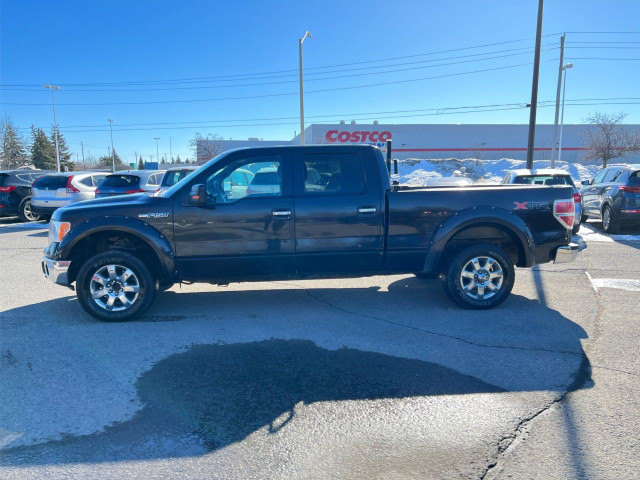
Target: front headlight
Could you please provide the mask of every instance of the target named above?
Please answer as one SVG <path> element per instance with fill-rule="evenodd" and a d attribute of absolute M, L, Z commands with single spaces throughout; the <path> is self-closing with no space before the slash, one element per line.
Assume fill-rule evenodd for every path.
<path fill-rule="evenodd" d="M 70 222 L 63 222 L 52 220 L 50 220 L 49 225 L 48 239 L 50 244 L 54 242 L 61 242 L 65 235 L 69 232 L 70 228 Z"/>

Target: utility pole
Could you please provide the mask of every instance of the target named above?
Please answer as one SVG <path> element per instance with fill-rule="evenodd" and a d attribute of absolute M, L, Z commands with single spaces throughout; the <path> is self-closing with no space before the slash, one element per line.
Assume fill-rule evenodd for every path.
<path fill-rule="evenodd" d="M 540 60 L 541 38 L 543 14 L 543 0 L 539 0 L 538 9 L 534 62 L 531 101 L 527 152 L 526 167 L 528 169 L 532 169 L 533 165 L 535 142 L 535 136 L 538 90 L 539 68 Z"/>
<path fill-rule="evenodd" d="M 55 112 L 54 90 L 60 90 L 60 86 L 54 85 L 45 84 L 44 88 L 51 90 L 52 98 L 52 103 L 54 126 L 54 134 L 56 153 L 56 157 L 57 171 L 59 174 L 61 170 L 59 152 L 58 135 L 58 131 Z"/>
<path fill-rule="evenodd" d="M 303 82 L 303 64 L 302 45 L 304 41 L 307 37 L 311 38 L 312 36 L 310 32 L 306 31 L 303 37 L 299 41 L 299 78 L 300 100 L 300 111 L 301 141 L 301 145 L 305 145 L 304 115 L 304 105 Z"/>
<path fill-rule="evenodd" d="M 83 168 L 86 168 L 85 158 L 84 155 L 83 142 L 81 141 L 82 160 L 83 162 Z"/>
<path fill-rule="evenodd" d="M 112 166 L 112 173 L 115 172 L 115 154 L 113 146 L 113 142 L 112 127 L 113 120 L 111 119 L 107 119 L 110 125 L 111 139 L 111 146 Z"/>
<path fill-rule="evenodd" d="M 171 138 L 170 136 L 170 147 L 169 158 L 170 156 L 169 163 L 172 164 L 173 162 L 172 153 Z"/>
<path fill-rule="evenodd" d="M 551 167 L 554 168 L 555 166 L 557 146 L 558 146 L 558 126 L 560 107 L 561 84 L 563 72 L 564 60 L 564 49 L 565 39 L 566 33 L 560 38 L 560 59 L 558 77 L 556 99 L 555 113 L 554 126 L 554 137 L 552 149 L 551 162 Z"/>
<path fill-rule="evenodd" d="M 156 147 L 157 153 L 156 158 L 159 165 L 160 163 L 160 162 L 158 150 L 158 145 L 159 137 L 154 137 L 154 139 L 156 142 Z"/>

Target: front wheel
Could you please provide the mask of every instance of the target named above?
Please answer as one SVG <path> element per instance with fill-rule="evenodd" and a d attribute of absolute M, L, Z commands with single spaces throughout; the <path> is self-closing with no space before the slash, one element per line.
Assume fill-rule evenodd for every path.
<path fill-rule="evenodd" d="M 445 292 L 457 303 L 467 309 L 488 309 L 497 306 L 507 298 L 513 288 L 515 273 L 513 261 L 502 249 L 497 246 L 489 244 L 480 244 L 467 247 L 453 257 L 442 280 Z"/>
<path fill-rule="evenodd" d="M 76 287 L 77 297 L 84 310 L 95 318 L 104 321 L 127 321 L 135 318 L 148 309 L 155 299 L 157 292 L 157 283 L 143 262 L 129 253 L 120 251 L 108 251 L 96 255 L 87 260 L 81 267 L 76 280 Z"/>

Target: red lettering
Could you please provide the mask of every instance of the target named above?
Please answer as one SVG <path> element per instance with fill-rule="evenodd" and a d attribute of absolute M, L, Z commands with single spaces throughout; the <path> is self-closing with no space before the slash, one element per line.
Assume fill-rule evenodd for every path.
<path fill-rule="evenodd" d="M 392 136 L 391 132 L 387 131 L 384 131 L 379 134 L 379 141 L 381 142 L 385 142 L 390 139 L 392 138 Z"/>
<path fill-rule="evenodd" d="M 348 142 L 351 136 L 350 132 L 346 131 L 343 131 L 338 134 L 338 138 L 337 136 L 339 142 Z"/>
<path fill-rule="evenodd" d="M 326 132 L 325 139 L 329 142 L 333 143 L 336 141 L 336 137 L 338 133 L 338 130 L 331 130 Z"/>
<path fill-rule="evenodd" d="M 356 143 L 360 141 L 360 136 L 361 132 L 357 131 L 351 133 L 351 137 L 350 142 L 352 143 Z"/>
<path fill-rule="evenodd" d="M 379 133 L 378 131 L 374 131 L 370 133 L 369 138 L 371 142 L 376 142 L 378 141 L 378 137 L 377 139 Z"/>
<path fill-rule="evenodd" d="M 371 132 L 367 131 L 363 131 L 361 132 L 362 136 L 362 142 L 367 142 L 367 138 L 368 138 Z"/>

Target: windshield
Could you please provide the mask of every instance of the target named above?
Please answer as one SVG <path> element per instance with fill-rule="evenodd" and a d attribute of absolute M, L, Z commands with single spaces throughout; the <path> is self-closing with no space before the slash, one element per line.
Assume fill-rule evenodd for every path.
<path fill-rule="evenodd" d="M 195 176 L 199 174 L 202 170 L 211 166 L 218 162 L 228 155 L 232 151 L 227 151 L 217 156 L 210 160 L 206 163 L 190 173 L 168 189 L 158 193 L 157 196 L 165 198 L 171 197 L 175 193 L 180 190 L 183 186 L 190 182 Z"/>

